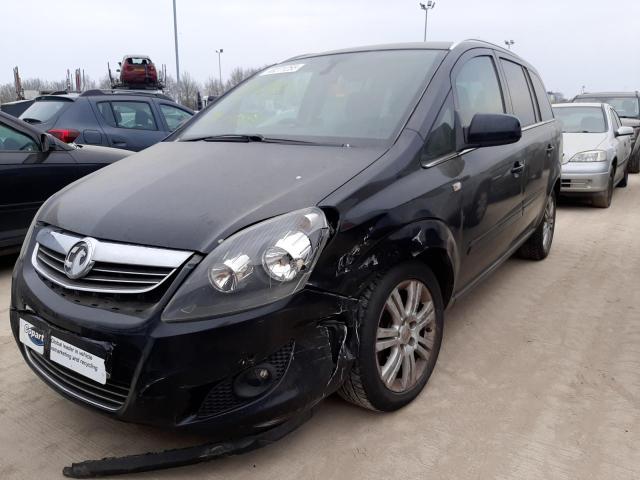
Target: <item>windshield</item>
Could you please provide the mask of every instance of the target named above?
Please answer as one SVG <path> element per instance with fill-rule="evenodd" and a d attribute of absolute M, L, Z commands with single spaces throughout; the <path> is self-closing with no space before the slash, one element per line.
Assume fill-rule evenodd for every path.
<path fill-rule="evenodd" d="M 639 102 L 637 98 L 633 97 L 613 97 L 600 96 L 596 97 L 581 97 L 576 99 L 575 102 L 587 103 L 591 102 L 606 103 L 611 105 L 616 110 L 617 114 L 621 117 L 640 118 Z"/>
<path fill-rule="evenodd" d="M 553 110 L 556 119 L 559 120 L 562 126 L 563 133 L 603 133 L 607 131 L 606 124 L 603 111 L 601 107 L 554 107 Z"/>
<path fill-rule="evenodd" d="M 72 102 L 61 100 L 39 100 L 35 102 L 21 114 L 19 118 L 31 123 L 40 123 L 46 122 L 53 118 L 65 105 Z"/>
<path fill-rule="evenodd" d="M 218 135 L 253 135 L 311 141 L 358 145 L 386 142 L 396 135 L 446 52 L 435 50 L 392 50 L 328 55 L 291 61 L 268 68 L 238 87 L 201 114 L 180 135 L 180 141 Z"/>

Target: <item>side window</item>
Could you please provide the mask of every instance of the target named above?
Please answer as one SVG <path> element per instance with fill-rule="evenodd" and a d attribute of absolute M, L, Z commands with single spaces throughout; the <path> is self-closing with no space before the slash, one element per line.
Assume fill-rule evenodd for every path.
<path fill-rule="evenodd" d="M 530 89 L 522 66 L 513 62 L 503 59 L 501 61 L 505 74 L 510 93 L 515 116 L 519 118 L 522 128 L 536 123 L 536 117 Z"/>
<path fill-rule="evenodd" d="M 548 96 L 541 80 L 538 75 L 533 72 L 529 69 L 529 74 L 532 82 L 539 107 L 540 108 L 541 120 L 544 121 L 552 120 L 554 118 L 552 109 L 549 100 Z"/>
<path fill-rule="evenodd" d="M 619 129 L 622 125 L 618 115 L 614 109 L 612 107 L 610 110 L 614 125 L 614 130 L 615 130 Z"/>
<path fill-rule="evenodd" d="M 170 130 L 173 131 L 181 125 L 185 121 L 191 118 L 191 114 L 179 108 L 170 105 L 164 104 L 160 104 L 160 109 L 163 116 Z"/>
<path fill-rule="evenodd" d="M 458 111 L 462 128 L 468 128 L 473 117 L 477 113 L 505 113 L 503 98 L 494 63 L 492 58 L 488 56 L 480 56 L 467 61 L 460 70 L 455 80 L 455 92 L 458 103 Z"/>
<path fill-rule="evenodd" d="M 128 101 L 115 101 L 111 103 L 116 126 L 120 128 L 147 130 L 157 130 L 156 122 L 153 116 L 151 108 L 149 104 L 144 102 Z"/>
<path fill-rule="evenodd" d="M 436 119 L 427 138 L 424 148 L 422 157 L 423 161 L 429 161 L 445 155 L 454 152 L 456 148 L 455 125 L 455 111 L 451 94 L 449 94 Z"/>
<path fill-rule="evenodd" d="M 37 143 L 33 141 L 30 137 L 7 126 L 0 123 L 0 151 L 24 151 L 29 152 L 34 151 L 38 151 L 39 147 Z"/>

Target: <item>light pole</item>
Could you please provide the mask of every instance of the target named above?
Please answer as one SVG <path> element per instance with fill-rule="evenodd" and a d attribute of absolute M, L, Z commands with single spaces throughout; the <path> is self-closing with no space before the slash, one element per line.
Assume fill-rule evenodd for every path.
<path fill-rule="evenodd" d="M 505 40 L 504 42 L 508 49 L 511 50 L 511 48 L 515 43 L 515 41 L 513 40 Z"/>
<path fill-rule="evenodd" d="M 178 47 L 178 40 L 177 27 L 176 4 L 176 0 L 173 0 L 173 4 L 174 26 L 174 32 L 175 48 L 176 70 L 176 77 L 177 83 L 179 86 L 180 82 L 179 58 Z"/>
<path fill-rule="evenodd" d="M 219 77 L 220 87 L 221 91 L 223 89 L 222 82 L 221 63 L 221 54 L 222 54 L 224 50 L 222 48 L 214 51 L 218 54 L 219 72 Z"/>
<path fill-rule="evenodd" d="M 435 6 L 435 1 L 429 0 L 426 4 L 422 3 L 419 4 L 421 8 L 425 11 L 425 18 L 424 33 L 424 37 L 423 41 L 426 42 L 427 34 L 427 30 L 428 12 L 429 10 L 434 8 Z"/>

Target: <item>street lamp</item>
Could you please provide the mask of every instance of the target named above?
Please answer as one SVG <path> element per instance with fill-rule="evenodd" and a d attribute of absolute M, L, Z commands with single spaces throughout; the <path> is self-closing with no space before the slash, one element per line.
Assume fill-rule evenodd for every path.
<path fill-rule="evenodd" d="M 515 44 L 514 40 L 505 40 L 504 42 L 508 49 L 511 50 L 511 47 Z"/>
<path fill-rule="evenodd" d="M 178 49 L 178 40 L 177 27 L 176 4 L 176 0 L 173 0 L 173 4 L 174 26 L 174 32 L 175 48 L 176 70 L 176 77 L 177 83 L 179 86 L 180 82 L 179 58 Z"/>
<path fill-rule="evenodd" d="M 428 12 L 429 10 L 434 8 L 435 6 L 435 1 L 429 0 L 426 4 L 422 3 L 419 4 L 421 8 L 425 11 L 425 20 L 424 33 L 424 37 L 423 41 L 426 42 L 427 34 L 427 28 Z"/>
<path fill-rule="evenodd" d="M 222 54 L 224 50 L 222 48 L 214 51 L 218 54 L 219 72 L 219 79 L 221 91 L 223 88 L 222 83 L 221 64 L 221 54 Z"/>

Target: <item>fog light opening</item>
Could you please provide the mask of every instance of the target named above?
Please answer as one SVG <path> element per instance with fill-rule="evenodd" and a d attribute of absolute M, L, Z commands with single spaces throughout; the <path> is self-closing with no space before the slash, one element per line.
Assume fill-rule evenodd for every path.
<path fill-rule="evenodd" d="M 233 382 L 233 389 L 235 394 L 241 398 L 254 398 L 266 392 L 274 384 L 277 377 L 275 367 L 268 363 L 263 363 L 252 367 L 240 373 Z"/>

